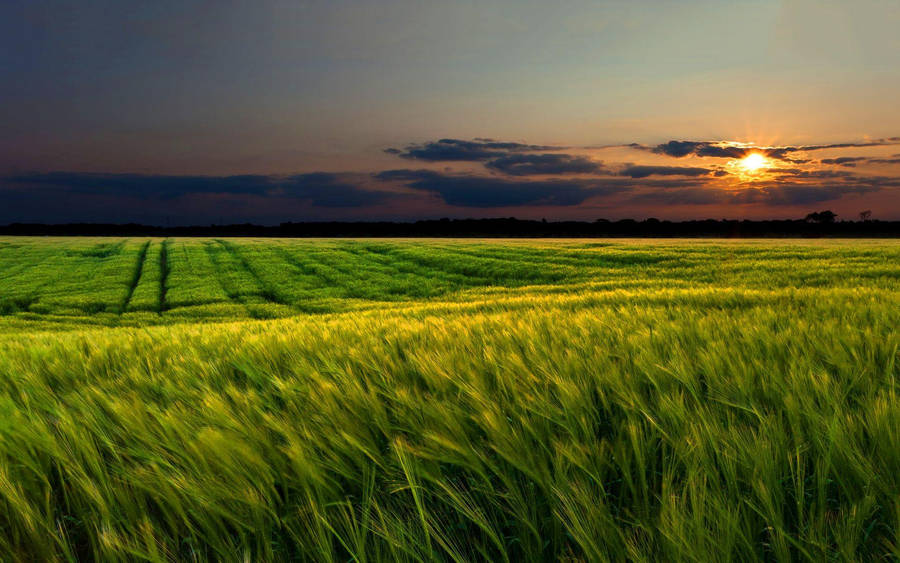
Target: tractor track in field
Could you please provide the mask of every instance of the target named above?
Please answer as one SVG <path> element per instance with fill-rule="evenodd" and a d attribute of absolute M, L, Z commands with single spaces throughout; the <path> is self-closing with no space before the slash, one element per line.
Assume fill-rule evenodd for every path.
<path fill-rule="evenodd" d="M 166 297 L 168 288 L 167 283 L 170 270 L 168 258 L 168 251 L 170 242 L 167 238 L 161 244 L 159 261 L 160 271 L 160 275 L 157 312 L 161 314 L 167 310 Z"/>
<path fill-rule="evenodd" d="M 231 255 L 250 276 L 259 289 L 258 295 L 270 303 L 292 306 L 278 295 L 276 291 L 264 280 L 249 262 L 238 250 L 234 244 L 217 238 L 215 242 L 219 244 L 227 253 Z"/>
<path fill-rule="evenodd" d="M 416 265 L 415 261 L 409 260 L 392 260 L 389 251 L 379 249 L 372 245 L 357 244 L 345 250 L 357 255 L 362 259 L 367 260 L 393 270 L 402 275 L 407 275 L 421 280 L 425 283 L 431 282 L 438 278 L 440 274 L 436 272 L 429 275 Z M 447 283 L 452 283 L 445 277 L 442 276 L 439 278 Z"/>
<path fill-rule="evenodd" d="M 211 242 L 205 242 L 203 246 L 204 250 L 215 273 L 215 278 L 225 295 L 231 302 L 241 304 L 246 306 L 242 299 L 240 292 L 229 283 L 223 279 L 223 267 L 219 259 L 217 247 Z"/>
<path fill-rule="evenodd" d="M 119 315 L 123 314 L 127 309 L 142 276 L 144 266 L 151 241 L 147 241 L 142 247 L 138 255 L 131 280 L 125 297 L 120 308 Z"/>
<path fill-rule="evenodd" d="M 325 282 L 324 286 L 330 286 L 343 288 L 346 281 L 343 277 L 348 274 L 349 270 L 341 270 L 330 264 L 320 261 L 318 258 L 310 257 L 311 262 L 306 262 L 283 248 L 277 248 L 276 251 L 284 261 L 301 271 L 306 275 L 314 277 Z"/>

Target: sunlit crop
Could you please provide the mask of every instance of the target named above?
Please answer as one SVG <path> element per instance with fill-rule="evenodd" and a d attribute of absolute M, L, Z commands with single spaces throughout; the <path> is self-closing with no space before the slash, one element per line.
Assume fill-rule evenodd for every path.
<path fill-rule="evenodd" d="M 165 239 L 6 239 L 0 246 L 0 560 L 499 561 L 576 560 L 874 560 L 900 557 L 900 404 L 898 393 L 900 333 L 900 243 L 863 241 L 465 241 Z"/>

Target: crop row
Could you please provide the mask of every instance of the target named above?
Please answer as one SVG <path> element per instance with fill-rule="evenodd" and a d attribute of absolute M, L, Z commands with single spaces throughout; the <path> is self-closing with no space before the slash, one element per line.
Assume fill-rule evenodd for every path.
<path fill-rule="evenodd" d="M 413 300 L 464 299 L 467 293 L 537 287 L 548 292 L 576 291 L 586 284 L 601 284 L 608 288 L 644 286 L 776 287 L 894 287 L 900 278 L 900 245 L 889 242 L 850 245 L 842 241 L 809 243 L 667 241 L 649 244 L 630 241 L 544 241 L 364 240 L 143 239 L 10 239 L 0 241 L 0 325 L 28 321 L 86 324 L 154 324 L 186 320 L 283 317 L 301 313 L 335 312 Z"/>

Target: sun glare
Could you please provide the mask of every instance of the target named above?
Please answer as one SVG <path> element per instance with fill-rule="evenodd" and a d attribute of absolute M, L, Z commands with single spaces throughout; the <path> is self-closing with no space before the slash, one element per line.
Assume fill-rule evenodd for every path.
<path fill-rule="evenodd" d="M 759 153 L 752 153 L 740 160 L 740 166 L 745 172 L 754 173 L 769 166 L 769 161 L 766 157 Z"/>

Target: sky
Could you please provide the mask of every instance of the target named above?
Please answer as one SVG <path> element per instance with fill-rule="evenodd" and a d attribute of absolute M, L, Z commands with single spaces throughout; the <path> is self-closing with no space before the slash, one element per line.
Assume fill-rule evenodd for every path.
<path fill-rule="evenodd" d="M 848 220 L 869 209 L 874 219 L 900 219 L 900 2 L 893 0 L 592 1 L 296 1 L 134 1 L 4 0 L 0 5 L 0 222 L 133 222 L 167 224 L 349 220 L 410 220 L 449 217 L 506 217 L 589 220 L 656 217 L 661 219 L 798 218 L 827 208 Z"/>

